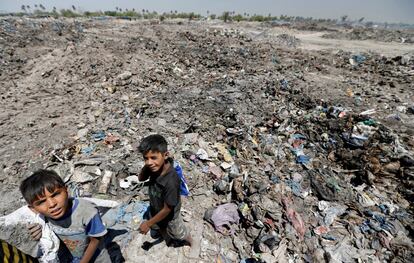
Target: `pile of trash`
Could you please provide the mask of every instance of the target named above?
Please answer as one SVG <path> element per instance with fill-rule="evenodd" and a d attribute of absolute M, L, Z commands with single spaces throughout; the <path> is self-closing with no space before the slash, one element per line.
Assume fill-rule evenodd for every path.
<path fill-rule="evenodd" d="M 283 46 L 283 45 L 288 47 L 292 47 L 296 48 L 299 44 L 300 46 L 300 40 L 297 38 L 288 34 L 279 34 L 281 35 L 277 35 L 275 41 L 276 43 Z"/>
<path fill-rule="evenodd" d="M 325 258 L 340 262 L 352 262 L 357 259 L 374 261 L 405 260 L 412 257 L 412 207 L 409 201 L 414 197 L 412 190 L 406 188 L 413 181 L 414 161 L 412 153 L 403 147 L 397 136 L 365 114 L 352 114 L 343 109 L 325 105 L 318 105 L 313 109 L 302 112 L 300 117 L 290 113 L 284 122 L 279 114 L 274 114 L 274 119 L 262 126 L 229 128 L 224 130 L 223 142 L 206 144 L 202 141 L 193 145 L 192 161 L 204 172 L 214 179 L 213 189 L 221 198 L 223 204 L 206 211 L 205 218 L 220 233 L 231 236 L 237 254 L 243 258 L 251 257 L 252 253 L 268 262 L 285 262 L 299 258 L 312 262 L 323 262 Z M 296 112 L 301 110 L 292 105 L 291 112 Z"/>
<path fill-rule="evenodd" d="M 325 38 L 341 39 L 354 40 L 372 40 L 384 42 L 412 43 L 414 43 L 414 32 L 411 30 L 403 30 L 387 29 L 365 28 L 352 28 L 351 30 L 345 31 L 340 31 L 328 33 L 322 36 Z"/>
<path fill-rule="evenodd" d="M 74 38 L 56 35 L 52 28 L 57 23 L 63 23 L 65 29 L 74 21 L 46 21 L 44 36 L 53 35 L 54 41 L 27 43 L 27 47 L 16 48 L 11 40 L 19 38 L 30 24 L 29 20 L 15 33 L 6 32 L 9 41 L 4 50 L 14 49 L 6 69 L 13 77 L 13 84 L 6 74 L 0 75 L 1 86 L 10 88 L 4 91 L 5 115 L 0 115 L 2 156 L 1 192 L 11 199 L 1 207 L 2 214 L 10 213 L 20 201 L 17 187 L 20 181 L 36 168 L 54 169 L 62 176 L 72 195 L 102 202 L 104 216 L 108 226 L 115 227 L 120 224 L 128 231 L 119 241 L 122 249 L 140 251 L 134 239 L 148 200 L 147 189 L 137 178 L 144 161 L 137 150 L 137 143 L 147 134 L 160 133 L 167 138 L 172 157 L 182 166 L 191 194 L 183 200 L 183 217 L 193 234 L 199 230 L 200 252 L 197 260 L 225 262 L 354 262 L 358 260 L 373 262 L 391 261 L 405 262 L 413 258 L 414 142 L 410 130 L 414 104 L 410 100 L 414 60 L 408 56 L 390 58 L 371 53 L 310 51 L 295 49 L 299 40 L 288 35 L 281 35 L 269 45 L 269 39 L 249 38 L 239 30 L 219 30 L 198 24 L 166 24 L 150 25 L 143 21 L 81 20 L 83 31 L 77 31 L 81 37 Z M 1 24 L 7 30 L 13 22 L 5 19 Z M 30 53 L 31 44 L 39 49 L 34 54 Z"/>

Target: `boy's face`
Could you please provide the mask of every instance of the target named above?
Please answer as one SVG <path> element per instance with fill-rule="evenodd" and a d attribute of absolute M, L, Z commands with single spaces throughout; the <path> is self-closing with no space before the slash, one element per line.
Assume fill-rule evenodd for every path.
<path fill-rule="evenodd" d="M 166 159 L 168 158 L 168 152 L 163 153 L 159 152 L 150 151 L 143 155 L 144 159 L 145 165 L 146 166 L 152 171 L 150 172 L 159 172 L 161 168 L 162 169 Z"/>
<path fill-rule="evenodd" d="M 31 209 L 49 218 L 56 219 L 60 218 L 65 214 L 68 209 L 68 193 L 66 187 L 61 187 L 59 188 L 55 188 L 54 191 L 50 192 L 45 188 L 44 192 L 44 196 L 39 196 L 38 199 L 33 202 L 30 206 Z"/>

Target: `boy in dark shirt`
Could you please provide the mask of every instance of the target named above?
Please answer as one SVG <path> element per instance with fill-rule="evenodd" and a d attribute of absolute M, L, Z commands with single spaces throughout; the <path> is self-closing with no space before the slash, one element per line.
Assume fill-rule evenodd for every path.
<path fill-rule="evenodd" d="M 183 222 L 180 212 L 181 207 L 180 186 L 180 180 L 173 166 L 173 161 L 169 156 L 167 149 L 167 143 L 164 137 L 156 134 L 148 136 L 142 140 L 138 148 L 139 152 L 143 154 L 145 164 L 139 176 L 139 181 L 145 181 L 149 178 L 149 195 L 150 199 L 149 216 L 149 220 L 145 221 L 140 225 L 139 229 L 142 234 L 146 234 L 150 229 L 161 234 L 165 241 L 177 241 L 181 243 L 185 243 L 191 246 L 192 240 Z"/>

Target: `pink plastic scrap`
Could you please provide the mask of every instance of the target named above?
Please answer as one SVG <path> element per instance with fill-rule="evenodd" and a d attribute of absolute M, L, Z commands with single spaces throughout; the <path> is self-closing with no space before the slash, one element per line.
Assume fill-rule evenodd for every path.
<path fill-rule="evenodd" d="M 297 213 L 294 209 L 290 207 L 292 201 L 287 198 L 282 198 L 282 202 L 284 206 L 287 218 L 288 218 L 291 223 L 298 234 L 300 240 L 303 240 L 305 232 L 305 226 L 303 221 L 299 213 Z"/>
<path fill-rule="evenodd" d="M 224 234 L 227 232 L 226 227 L 230 229 L 231 229 L 231 225 L 232 223 L 237 224 L 239 223 L 239 219 L 238 208 L 236 204 L 231 203 L 227 203 L 219 206 L 213 211 L 211 218 L 216 230 L 221 233 Z M 232 229 L 230 232 L 233 233 Z"/>

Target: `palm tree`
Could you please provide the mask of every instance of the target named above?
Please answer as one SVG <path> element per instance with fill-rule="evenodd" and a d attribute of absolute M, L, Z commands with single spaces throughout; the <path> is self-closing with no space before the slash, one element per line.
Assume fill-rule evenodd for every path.
<path fill-rule="evenodd" d="M 41 4 L 39 4 L 39 7 L 44 11 L 46 8 Z"/>
<path fill-rule="evenodd" d="M 115 7 L 116 11 L 118 11 L 120 9 L 117 7 Z"/>
<path fill-rule="evenodd" d="M 53 13 L 57 13 L 57 8 L 54 6 L 52 10 L 53 10 Z"/>
<path fill-rule="evenodd" d="M 26 7 L 27 6 L 23 5 L 22 4 L 21 9 L 23 12 L 26 12 Z"/>
<path fill-rule="evenodd" d="M 73 11 L 76 11 L 76 8 L 73 4 L 72 7 Z"/>
<path fill-rule="evenodd" d="M 28 12 L 30 12 L 30 8 L 31 10 L 30 5 L 26 5 L 26 10 L 27 8 Z"/>

